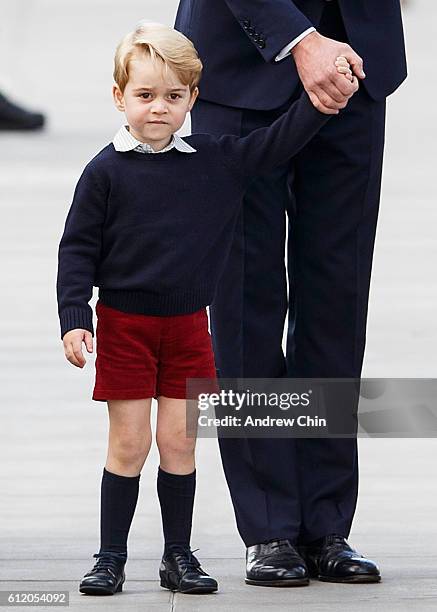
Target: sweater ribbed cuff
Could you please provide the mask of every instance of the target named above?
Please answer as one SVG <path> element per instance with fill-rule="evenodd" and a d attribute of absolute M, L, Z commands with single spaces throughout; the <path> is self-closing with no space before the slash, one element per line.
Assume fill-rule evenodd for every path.
<path fill-rule="evenodd" d="M 93 318 L 93 310 L 88 305 L 87 310 L 73 307 L 65 309 L 60 313 L 61 339 L 69 331 L 75 329 L 84 329 L 90 331 L 94 337 Z"/>
<path fill-rule="evenodd" d="M 327 114 L 320 111 L 315 107 L 306 91 L 303 91 L 299 100 L 300 107 L 303 114 L 308 116 L 311 121 L 314 122 L 314 117 L 318 120 L 321 126 L 329 120 L 333 115 Z"/>

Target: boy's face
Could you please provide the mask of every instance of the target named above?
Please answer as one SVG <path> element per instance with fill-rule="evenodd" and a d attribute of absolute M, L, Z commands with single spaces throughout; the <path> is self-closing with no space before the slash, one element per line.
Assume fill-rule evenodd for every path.
<path fill-rule="evenodd" d="M 133 58 L 129 64 L 129 79 L 123 94 L 115 84 L 113 90 L 114 100 L 117 108 L 125 113 L 130 129 L 130 133 L 141 142 L 147 142 L 156 150 L 164 148 L 170 141 L 173 134 L 183 125 L 186 115 L 191 109 L 198 94 L 197 87 L 191 95 L 189 86 L 182 84 L 174 72 L 169 69 L 166 72 L 164 66 L 159 62 L 153 62 L 149 57 L 139 56 Z"/>

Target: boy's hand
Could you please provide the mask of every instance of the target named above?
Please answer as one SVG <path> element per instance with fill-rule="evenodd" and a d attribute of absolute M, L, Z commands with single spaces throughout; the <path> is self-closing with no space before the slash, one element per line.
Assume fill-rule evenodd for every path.
<path fill-rule="evenodd" d="M 343 56 L 339 56 L 336 60 L 335 63 L 338 73 L 343 74 L 353 87 L 353 91 L 352 95 L 354 95 L 359 88 L 359 79 L 355 76 L 347 59 Z"/>
<path fill-rule="evenodd" d="M 344 56 L 340 56 L 336 58 L 335 65 L 337 70 L 340 74 L 344 74 L 347 79 L 352 83 L 354 83 L 354 78 L 358 82 L 352 71 L 349 62 Z"/>
<path fill-rule="evenodd" d="M 82 352 L 82 342 L 84 342 L 89 353 L 93 353 L 93 337 L 90 331 L 82 329 L 74 329 L 66 333 L 63 337 L 64 352 L 66 357 L 69 362 L 78 367 L 83 368 L 86 362 Z"/>

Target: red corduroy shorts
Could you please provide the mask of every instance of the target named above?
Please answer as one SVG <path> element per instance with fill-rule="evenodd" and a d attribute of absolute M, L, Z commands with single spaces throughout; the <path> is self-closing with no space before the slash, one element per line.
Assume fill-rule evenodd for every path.
<path fill-rule="evenodd" d="M 171 316 L 154 316 L 126 313 L 105 305 L 99 300 L 96 305 L 97 322 L 96 335 L 96 377 L 92 399 L 99 401 L 114 399 L 138 399 L 162 396 L 179 399 L 186 399 L 186 378 L 212 379 L 216 382 L 206 390 L 210 392 L 217 390 L 215 365 L 210 334 L 208 330 L 208 316 L 205 308 L 191 314 Z"/>

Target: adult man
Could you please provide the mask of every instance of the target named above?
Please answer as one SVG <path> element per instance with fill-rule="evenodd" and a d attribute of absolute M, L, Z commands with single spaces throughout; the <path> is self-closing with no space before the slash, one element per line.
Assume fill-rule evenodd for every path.
<path fill-rule="evenodd" d="M 379 202 L 384 139 L 385 100 L 407 76 L 399 0 L 181 0 L 175 26 L 192 39 L 204 64 L 200 98 L 192 113 L 193 132 L 245 134 L 274 120 L 305 87 L 315 106 L 334 112 L 344 107 L 349 95 L 329 67 L 337 56 L 344 55 L 361 81 L 360 91 L 351 99 L 346 109 L 329 121 L 292 163 L 256 180 L 248 190 L 233 250 L 210 314 L 218 375 L 224 377 L 359 378 L 363 360 L 370 274 Z M 274 586 L 306 584 L 310 573 L 322 580 L 341 582 L 375 582 L 381 578 L 377 566 L 351 549 L 347 543 L 357 499 L 358 472 L 356 439 L 279 439 L 274 440 L 220 439 L 222 460 L 234 507 L 239 531 L 247 547 L 247 583 Z M 289 220 L 288 260 L 289 316 L 286 356 L 282 350 L 283 327 L 287 308 L 287 281 L 284 261 L 286 212 Z"/>

